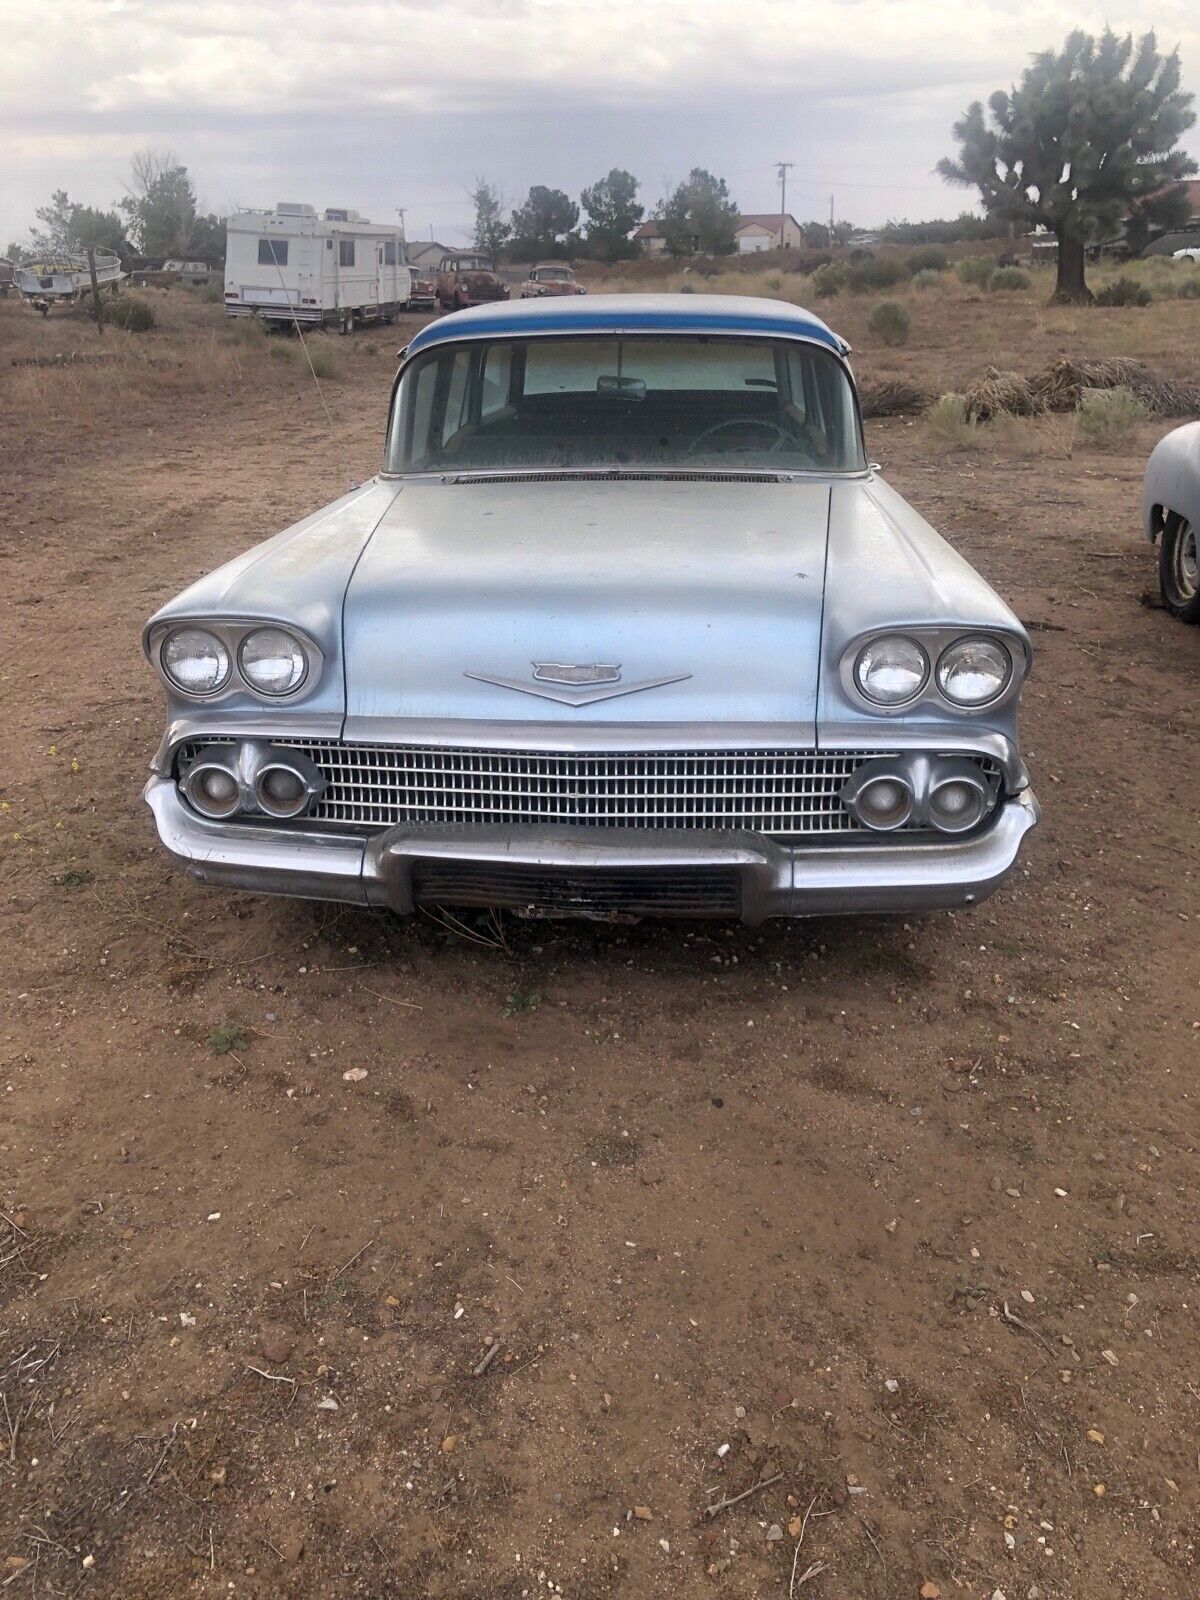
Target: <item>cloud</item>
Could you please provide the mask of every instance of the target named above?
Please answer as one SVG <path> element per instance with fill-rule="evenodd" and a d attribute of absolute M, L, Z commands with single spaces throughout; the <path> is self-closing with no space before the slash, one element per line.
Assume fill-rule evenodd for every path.
<path fill-rule="evenodd" d="M 1018 76 L 1031 49 L 1060 41 L 1073 26 L 1101 26 L 1106 19 L 1048 0 L 635 0 L 422 0 L 264 0 L 256 5 L 206 0 L 55 0 L 53 28 L 22 0 L 1 0 L 0 128 L 9 167 L 0 190 L 0 230 L 20 231 L 53 186 L 93 203 L 119 195 L 130 151 L 145 143 L 168 144 L 188 163 L 209 203 L 267 203 L 285 193 L 325 202 L 335 191 L 374 205 L 419 203 L 424 212 L 461 215 L 465 184 L 483 170 L 515 194 L 539 180 L 576 188 L 616 162 L 632 167 L 652 190 L 698 161 L 725 173 L 747 210 L 771 203 L 771 161 L 794 157 L 797 201 L 836 183 L 855 215 L 930 214 L 963 204 L 961 193 L 939 190 L 930 168 L 949 142 L 949 124 L 968 101 Z M 1200 69 L 1200 21 L 1193 6 L 1165 0 L 1158 17 L 1162 42 L 1183 44 L 1185 69 Z M 1109 17 L 1115 27 L 1139 25 L 1133 15 Z"/>

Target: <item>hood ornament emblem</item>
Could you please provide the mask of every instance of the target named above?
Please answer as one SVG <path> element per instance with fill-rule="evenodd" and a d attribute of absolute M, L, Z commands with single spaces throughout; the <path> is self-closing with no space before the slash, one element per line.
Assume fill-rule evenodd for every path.
<path fill-rule="evenodd" d="M 574 664 L 547 662 L 533 662 L 533 676 L 536 681 L 573 686 L 616 683 L 620 680 L 620 666 L 615 664 Z"/>
<path fill-rule="evenodd" d="M 585 663 L 532 662 L 532 680 L 504 676 L 468 670 L 463 674 L 469 679 L 512 690 L 572 707 L 582 707 L 605 700 L 691 679 L 692 674 L 685 672 L 625 683 L 620 683 L 621 665 L 608 663 Z"/>

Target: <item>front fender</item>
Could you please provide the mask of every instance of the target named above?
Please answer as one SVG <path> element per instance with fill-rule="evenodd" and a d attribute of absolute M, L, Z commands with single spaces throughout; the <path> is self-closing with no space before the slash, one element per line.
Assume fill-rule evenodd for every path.
<path fill-rule="evenodd" d="M 1173 430 L 1162 438 L 1152 453 L 1146 468 L 1143 492 L 1143 516 L 1147 539 L 1152 543 L 1156 541 L 1162 525 L 1162 512 L 1169 511 L 1183 517 L 1194 527 L 1200 526 L 1200 422 L 1191 422 Z"/>

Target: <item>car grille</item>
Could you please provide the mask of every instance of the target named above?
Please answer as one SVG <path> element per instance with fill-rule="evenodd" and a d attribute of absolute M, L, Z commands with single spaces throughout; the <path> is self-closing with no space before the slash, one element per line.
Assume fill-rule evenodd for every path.
<path fill-rule="evenodd" d="M 304 752 L 322 771 L 327 787 L 310 815 L 312 821 L 368 833 L 396 824 L 538 825 L 744 831 L 784 839 L 828 839 L 848 834 L 874 836 L 854 820 L 839 797 L 846 780 L 863 761 L 896 752 L 853 750 L 822 751 L 752 749 L 661 752 L 561 752 L 342 743 L 338 741 L 277 739 L 274 745 Z M 999 768 L 988 758 L 973 757 L 994 785 Z M 202 746 L 196 742 L 180 748 L 179 760 L 184 766 Z"/>
<path fill-rule="evenodd" d="M 553 869 L 548 867 L 426 859 L 413 864 L 412 895 L 417 905 L 494 906 L 600 916 L 627 915 L 741 915 L 741 890 L 738 872 L 719 868 Z"/>

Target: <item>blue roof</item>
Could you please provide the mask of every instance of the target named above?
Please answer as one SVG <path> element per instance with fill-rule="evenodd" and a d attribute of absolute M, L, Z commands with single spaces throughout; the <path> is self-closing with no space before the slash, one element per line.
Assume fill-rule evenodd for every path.
<path fill-rule="evenodd" d="M 420 330 L 408 344 L 409 357 L 438 344 L 469 338 L 520 337 L 537 334 L 610 333 L 698 333 L 787 337 L 819 342 L 841 355 L 848 348 L 817 316 L 791 303 L 769 299 L 718 295 L 646 294 L 611 294 L 548 300 L 538 299 L 485 305 L 447 315 Z"/>

